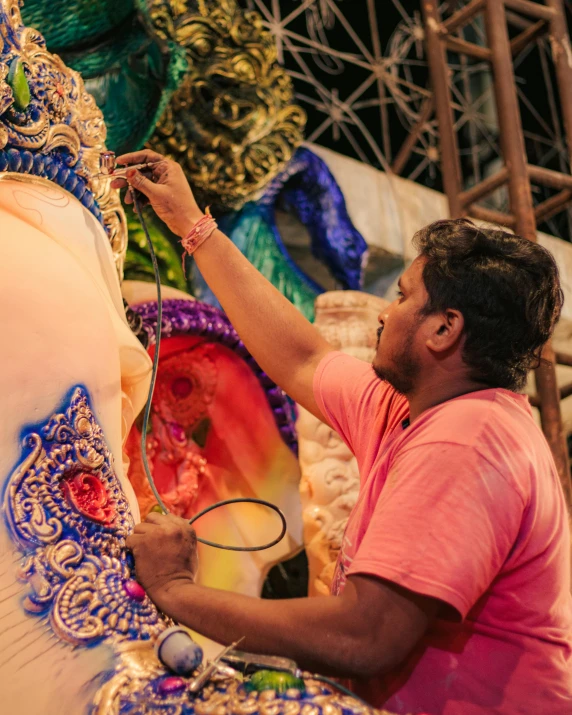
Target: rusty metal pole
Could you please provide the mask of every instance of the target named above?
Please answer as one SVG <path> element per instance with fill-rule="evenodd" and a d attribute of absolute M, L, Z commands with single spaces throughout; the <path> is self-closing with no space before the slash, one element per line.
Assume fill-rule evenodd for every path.
<path fill-rule="evenodd" d="M 486 29 L 489 46 L 492 52 L 492 65 L 502 153 L 509 173 L 509 193 L 512 212 L 516 220 L 516 233 L 532 241 L 537 240 L 535 215 L 528 172 L 521 118 L 513 67 L 511 49 L 507 25 L 505 5 L 503 0 L 487 0 L 485 14 Z M 536 386 L 540 400 L 541 421 L 544 433 L 552 451 L 567 499 L 571 505 L 570 467 L 560 408 L 560 397 L 556 379 L 554 355 L 551 345 L 547 344 L 542 352 L 543 362 L 535 372 Z"/>
<path fill-rule="evenodd" d="M 546 0 L 546 4 L 555 14 L 549 24 L 549 36 L 551 44 L 553 60 L 555 65 L 562 112 L 570 162 L 572 167 L 572 51 L 565 13 L 563 0 Z"/>
<path fill-rule="evenodd" d="M 463 216 L 463 209 L 460 198 L 462 188 L 461 181 L 461 171 L 456 133 L 454 127 L 454 117 L 451 103 L 449 85 L 449 68 L 447 62 L 445 47 L 441 39 L 443 31 L 440 22 L 437 0 L 422 0 L 422 6 L 425 30 L 425 38 L 435 104 L 435 109 L 438 122 L 442 172 L 444 189 L 449 202 L 451 217 L 456 218 Z"/>

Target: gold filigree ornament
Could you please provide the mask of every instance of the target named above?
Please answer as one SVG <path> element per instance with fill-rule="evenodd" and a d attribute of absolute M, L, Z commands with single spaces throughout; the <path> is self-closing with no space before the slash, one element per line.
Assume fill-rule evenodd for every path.
<path fill-rule="evenodd" d="M 0 0 L 0 170 L 40 175 L 55 181 L 61 178 L 60 184 L 73 194 L 79 177 L 81 188 L 85 185 L 90 194 L 89 200 L 82 201 L 90 210 L 94 202 L 108 234 L 118 273 L 122 277 L 124 259 L 127 246 L 127 223 L 117 191 L 110 188 L 110 183 L 99 176 L 99 154 L 105 150 L 106 129 L 102 114 L 91 95 L 86 91 L 80 75 L 66 66 L 58 56 L 48 52 L 43 37 L 37 30 L 22 25 L 19 0 Z M 81 190 L 77 190 L 74 195 L 80 199 Z"/>
<path fill-rule="evenodd" d="M 183 167 L 192 185 L 198 192 L 200 200 L 220 208 L 240 208 L 245 202 L 259 198 L 266 186 L 285 166 L 303 139 L 306 116 L 302 108 L 293 104 L 293 90 L 291 80 L 277 62 L 277 53 L 274 38 L 264 29 L 259 13 L 242 11 L 234 0 L 139 0 L 139 5 L 159 41 L 178 44 L 185 49 L 190 70 L 168 106 L 150 142 L 152 148 L 177 160 Z"/>

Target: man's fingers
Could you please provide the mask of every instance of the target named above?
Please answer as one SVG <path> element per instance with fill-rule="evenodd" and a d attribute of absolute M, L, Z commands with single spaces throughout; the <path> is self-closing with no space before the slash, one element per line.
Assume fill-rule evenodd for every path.
<path fill-rule="evenodd" d="M 146 517 L 144 523 L 150 524 L 161 525 L 165 525 L 168 521 L 168 516 L 164 514 L 151 511 Z"/>
<path fill-rule="evenodd" d="M 146 149 L 140 151 L 127 153 L 116 158 L 116 163 L 121 165 L 136 164 L 161 161 L 165 159 L 162 155 L 151 150 Z"/>
<path fill-rule="evenodd" d="M 151 199 L 155 194 L 157 185 L 151 181 L 140 172 L 136 170 L 128 170 L 126 177 L 129 185 L 146 196 Z"/>
<path fill-rule="evenodd" d="M 157 179 L 169 173 L 169 162 L 164 161 L 153 167 L 152 174 L 154 179 Z"/>
<path fill-rule="evenodd" d="M 154 530 L 154 525 L 149 523 L 142 522 L 136 525 L 133 533 L 137 535 L 142 535 L 150 533 Z"/>
<path fill-rule="evenodd" d="M 126 180 L 123 178 L 118 178 L 111 181 L 111 188 L 116 189 L 122 189 L 126 187 L 128 185 Z"/>
<path fill-rule="evenodd" d="M 132 534 L 128 536 L 125 543 L 127 548 L 132 551 L 139 545 L 141 541 L 141 537 L 137 535 L 133 532 Z"/>
<path fill-rule="evenodd" d="M 188 520 L 182 517 L 173 514 L 169 514 L 169 517 L 172 523 L 179 526 L 190 530 L 194 532 L 194 530 L 189 524 Z"/>

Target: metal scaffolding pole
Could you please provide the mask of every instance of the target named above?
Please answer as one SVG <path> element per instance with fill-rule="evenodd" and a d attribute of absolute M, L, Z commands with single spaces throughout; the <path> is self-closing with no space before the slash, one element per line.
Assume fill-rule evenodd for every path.
<path fill-rule="evenodd" d="M 513 64 L 513 55 L 529 43 L 534 43 L 545 28 L 549 33 L 559 86 L 568 146 L 572 150 L 572 55 L 562 0 L 547 0 L 546 4 L 525 0 L 474 0 L 442 23 L 437 0 L 421 0 L 424 18 L 427 52 L 439 128 L 443 182 L 453 217 L 470 215 L 511 227 L 520 235 L 532 241 L 537 241 L 537 223 L 548 214 L 566 208 L 572 199 L 572 193 L 567 185 L 570 177 L 528 166 Z M 447 61 L 447 48 L 456 53 L 489 61 L 492 67 L 502 155 L 505 166 L 495 175 L 464 191 L 454 119 Z M 549 343 L 543 349 L 541 366 L 534 373 L 543 430 L 555 460 L 569 506 L 572 506 L 572 487 L 570 479 L 570 466 L 560 410 L 560 396 L 555 373 L 555 354 Z M 484 18 L 488 47 L 481 47 L 477 54 L 474 45 L 451 36 L 451 32 L 465 26 L 481 13 Z M 477 205 L 477 201 L 489 195 L 503 185 L 507 185 L 510 199 L 510 215 Z M 538 22 L 511 42 L 507 22 L 507 7 Z M 538 183 L 562 188 L 561 193 L 535 208 L 531 190 L 531 178 Z"/>

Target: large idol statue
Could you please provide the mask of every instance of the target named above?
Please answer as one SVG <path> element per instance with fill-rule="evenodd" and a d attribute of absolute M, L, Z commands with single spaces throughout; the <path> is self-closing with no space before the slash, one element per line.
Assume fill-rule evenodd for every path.
<path fill-rule="evenodd" d="M 0 199 L 2 368 L 0 372 L 0 484 L 3 490 L 0 529 L 0 676 L 3 712 L 45 715 L 177 713 L 366 713 L 370 710 L 358 701 L 312 679 L 294 678 L 283 693 L 277 679 L 259 678 L 245 682 L 230 670 L 211 677 L 201 689 L 191 693 L 189 678 L 173 674 L 155 655 L 154 644 L 169 626 L 139 585 L 124 543 L 140 514 L 123 463 L 123 443 L 144 401 L 151 367 L 150 359 L 128 326 L 119 288 L 126 225 L 119 204 L 98 175 L 97 156 L 104 149 L 105 129 L 102 117 L 77 74 L 47 52 L 41 34 L 21 24 L 18 0 L 0 0 Z"/>

